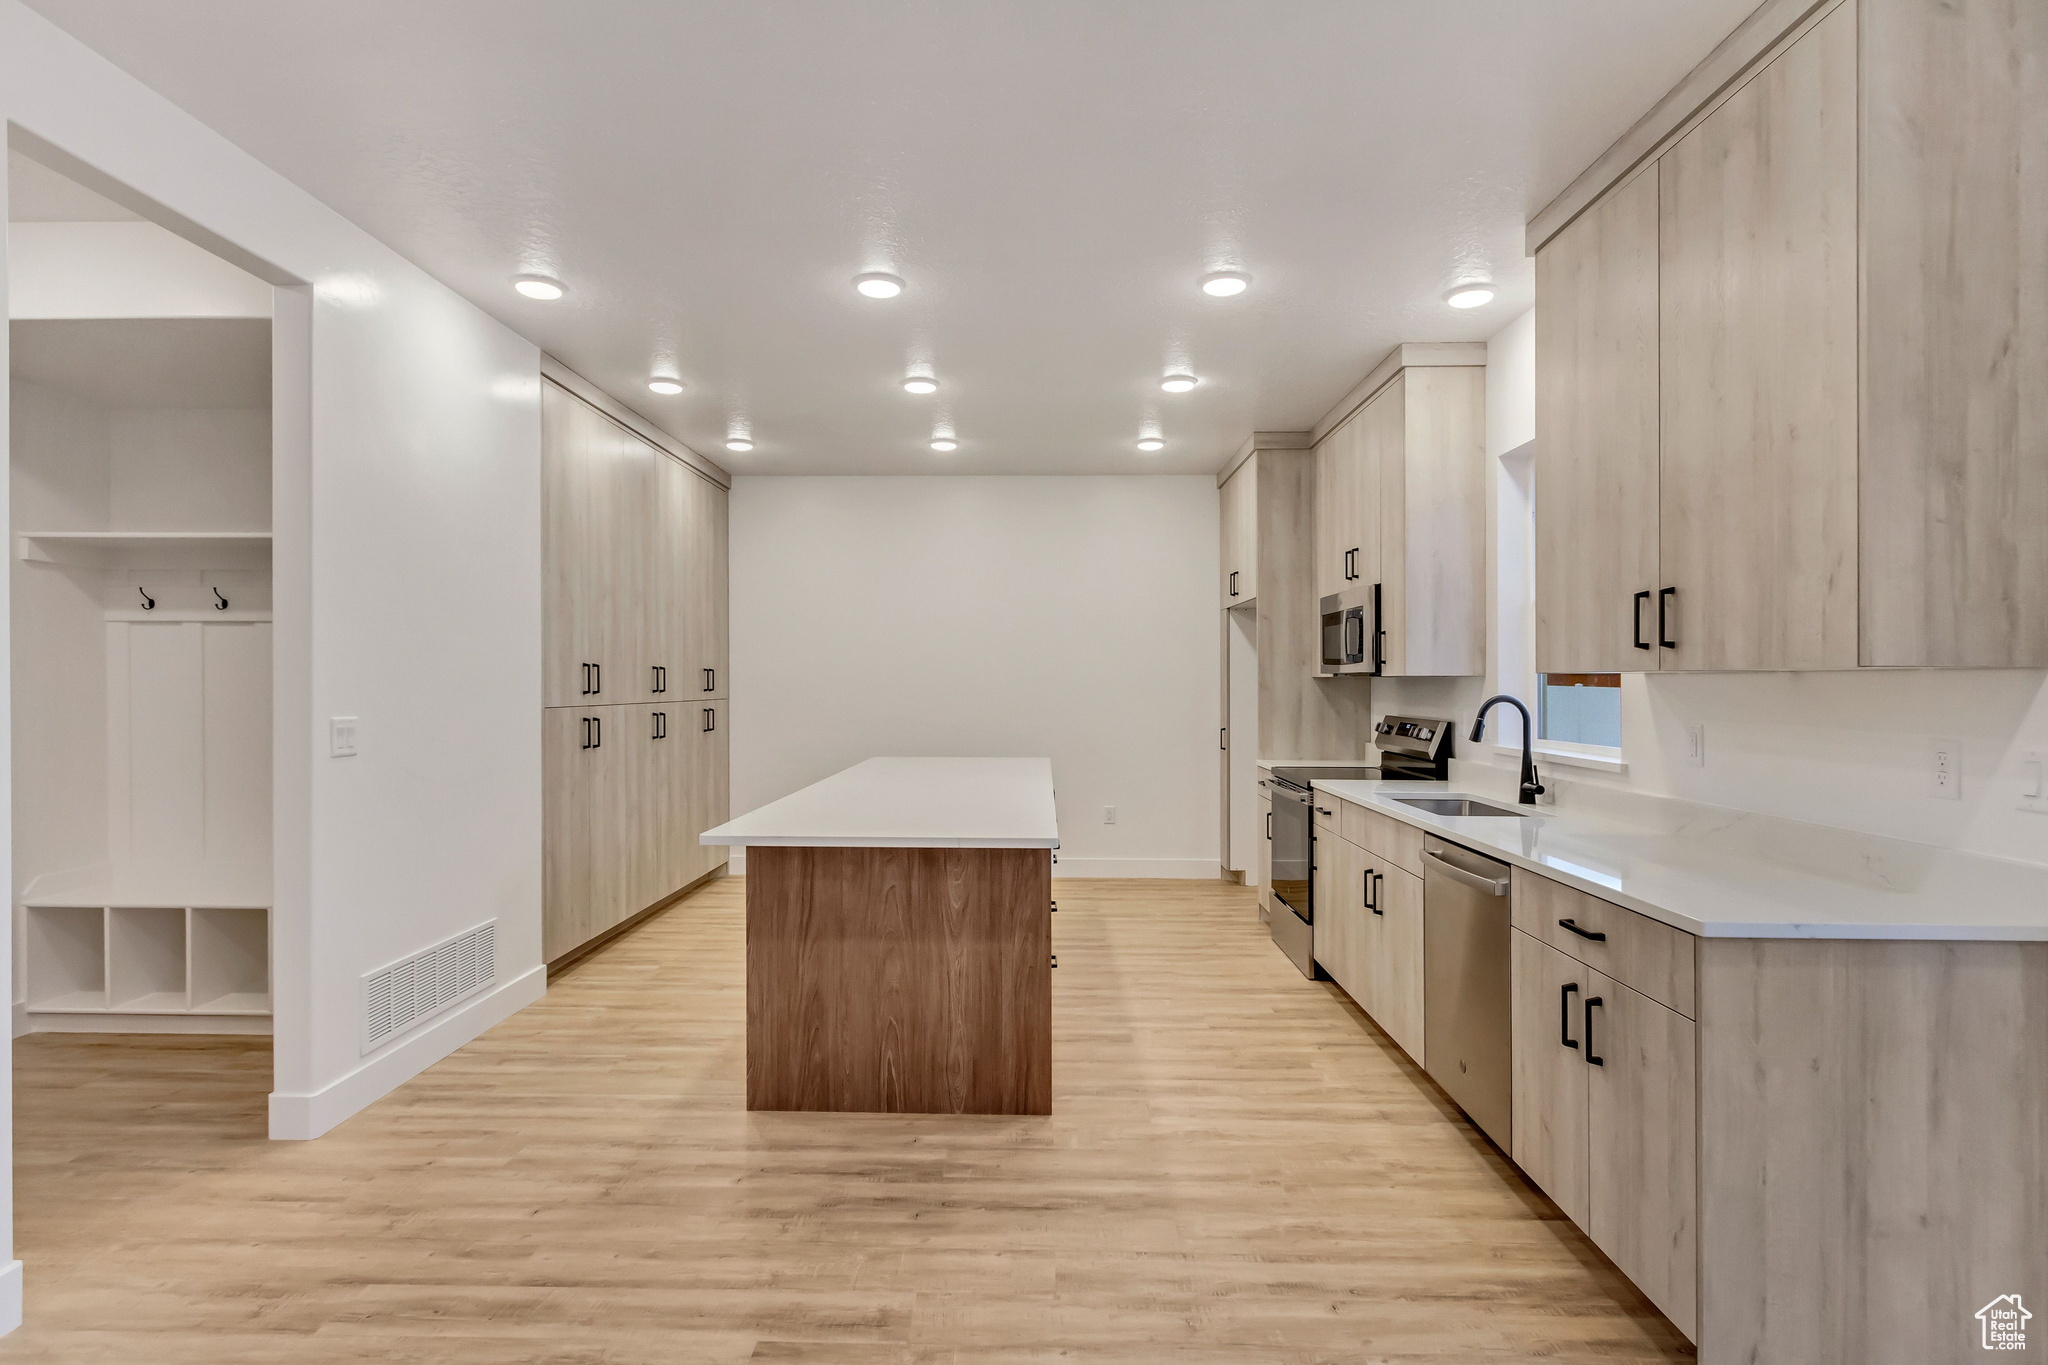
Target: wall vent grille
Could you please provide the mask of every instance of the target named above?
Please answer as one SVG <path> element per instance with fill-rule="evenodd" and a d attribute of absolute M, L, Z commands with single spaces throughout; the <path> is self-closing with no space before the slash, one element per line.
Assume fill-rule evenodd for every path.
<path fill-rule="evenodd" d="M 494 919 L 418 953 L 363 976 L 364 1011 L 363 1054 L 368 1053 L 462 999 L 493 983 L 496 976 L 495 923 Z"/>

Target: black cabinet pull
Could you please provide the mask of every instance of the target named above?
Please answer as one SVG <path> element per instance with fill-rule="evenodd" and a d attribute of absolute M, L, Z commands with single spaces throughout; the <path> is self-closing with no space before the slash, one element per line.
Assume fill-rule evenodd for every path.
<path fill-rule="evenodd" d="M 1267 811 L 1265 819 L 1266 823 L 1265 828 L 1265 836 L 1268 841 L 1273 840 L 1273 812 Z"/>
<path fill-rule="evenodd" d="M 1382 915 L 1383 911 L 1378 904 L 1376 893 L 1379 885 L 1385 878 L 1369 868 L 1364 874 L 1363 905 L 1375 915 Z"/>
<path fill-rule="evenodd" d="M 591 665 L 587 662 L 580 665 L 582 674 L 582 682 L 581 695 L 589 696 L 591 692 Z"/>
<path fill-rule="evenodd" d="M 1225 751 L 1228 749 L 1227 738 L 1227 727 L 1219 729 L 1219 749 Z"/>
<path fill-rule="evenodd" d="M 653 722 L 653 731 L 652 738 L 658 740 L 667 738 L 666 721 L 666 716 L 664 712 L 652 712 Z"/>
<path fill-rule="evenodd" d="M 705 668 L 703 671 L 704 677 L 703 690 L 708 693 L 716 690 L 716 673 L 715 668 Z"/>
<path fill-rule="evenodd" d="M 592 748 L 591 717 L 582 717 L 581 721 L 582 729 L 582 741 L 581 748 L 586 751 Z"/>
<path fill-rule="evenodd" d="M 593 719 L 593 725 L 595 740 L 593 748 L 602 748 L 602 717 L 597 717 Z"/>
<path fill-rule="evenodd" d="M 1604 1058 L 1593 1054 L 1592 1012 L 1594 1008 L 1603 1006 L 1603 999 L 1599 997 L 1589 997 L 1585 1000 L 1583 1032 L 1585 1043 L 1585 1059 L 1588 1064 L 1604 1066 Z"/>
<path fill-rule="evenodd" d="M 1239 595 L 1238 583 L 1239 573 L 1233 570 L 1228 577 L 1228 596 L 1235 597 Z"/>
<path fill-rule="evenodd" d="M 666 668 L 662 666 L 652 666 L 653 681 L 651 691 L 655 694 L 666 693 Z"/>
<path fill-rule="evenodd" d="M 1557 921 L 1559 926 L 1584 939 L 1595 942 L 1606 942 L 1607 935 L 1603 932 L 1589 931 L 1577 926 L 1574 918 L 1568 918 Z"/>
<path fill-rule="evenodd" d="M 716 713 L 714 708 L 704 708 L 702 731 L 708 733 L 716 730 Z"/>
<path fill-rule="evenodd" d="M 1678 590 L 1674 587 L 1665 587 L 1658 592 L 1658 631 L 1659 643 L 1662 647 L 1674 649 L 1678 647 L 1678 642 L 1670 638 L 1667 620 L 1667 606 Z"/>
<path fill-rule="evenodd" d="M 1570 996 L 1580 988 L 1577 982 L 1568 982 L 1561 987 L 1561 1044 L 1576 1051 L 1580 1044 L 1569 1036 L 1569 1014 Z"/>
<path fill-rule="evenodd" d="M 1632 642 L 1636 649 L 1646 651 L 1652 650 L 1653 646 L 1642 638 L 1642 609 L 1652 595 L 1648 590 L 1643 590 L 1634 594 L 1632 611 L 1633 619 Z"/>

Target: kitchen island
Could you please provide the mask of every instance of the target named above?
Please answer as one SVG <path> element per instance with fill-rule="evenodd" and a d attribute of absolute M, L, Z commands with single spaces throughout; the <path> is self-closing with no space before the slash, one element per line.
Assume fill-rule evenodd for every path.
<path fill-rule="evenodd" d="M 1051 1108 L 1050 872 L 1058 831 L 1049 758 L 873 758 L 702 834 L 702 843 L 747 848 L 747 1088 L 749 1109 L 909 1113 L 1048 1114 Z"/>

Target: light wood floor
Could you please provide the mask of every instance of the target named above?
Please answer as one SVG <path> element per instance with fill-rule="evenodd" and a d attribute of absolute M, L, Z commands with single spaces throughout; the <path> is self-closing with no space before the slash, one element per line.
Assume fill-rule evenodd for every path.
<path fill-rule="evenodd" d="M 29 1036 L 16 1042 L 19 1254 L 27 1264 L 27 1326 L 0 1343 L 0 1361 L 121 1362 L 796 1362 L 1333 1362 L 1683 1359 L 1692 1353 L 1673 1331 L 1332 986 L 1306 983 L 1267 941 L 1247 890 L 1208 883 L 1057 882 L 1054 1115 L 1050 1119 L 749 1114 L 743 1110 L 742 889 L 717 883 L 555 979 L 546 998 L 316 1143 L 264 1140 L 266 1041 Z"/>

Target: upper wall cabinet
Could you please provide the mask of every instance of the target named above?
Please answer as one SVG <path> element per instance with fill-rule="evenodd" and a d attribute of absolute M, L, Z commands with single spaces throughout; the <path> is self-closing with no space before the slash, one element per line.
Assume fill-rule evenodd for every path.
<path fill-rule="evenodd" d="M 1537 654 L 1542 672 L 2048 666 L 2048 245 L 2048 7 L 2007 0 L 1840 0 L 1784 35 L 1729 89 L 1701 106 L 1538 249 Z"/>
<path fill-rule="evenodd" d="M 1392 676 L 1462 676 L 1484 672 L 1484 366 L 1442 361 L 1483 359 L 1483 348 L 1402 348 L 1390 359 L 1397 367 L 1358 409 L 1329 431 L 1316 446 L 1316 581 L 1319 596 L 1334 596 L 1368 611 L 1367 661 L 1350 669 Z"/>
<path fill-rule="evenodd" d="M 1258 589 L 1257 464 L 1255 457 L 1243 462 L 1223 484 L 1220 491 L 1221 575 L 1220 590 L 1222 606 L 1227 607 L 1244 605 L 1256 599 Z"/>

